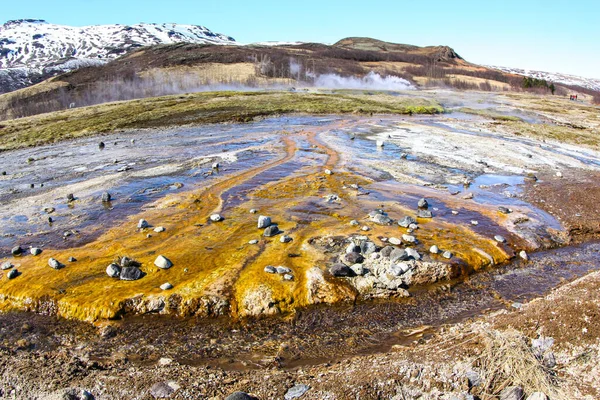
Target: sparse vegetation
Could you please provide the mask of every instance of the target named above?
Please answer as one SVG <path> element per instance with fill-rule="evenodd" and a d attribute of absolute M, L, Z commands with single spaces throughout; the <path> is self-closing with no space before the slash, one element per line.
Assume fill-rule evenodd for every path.
<path fill-rule="evenodd" d="M 507 115 L 501 114 L 492 110 L 488 109 L 476 109 L 465 107 L 461 107 L 458 111 L 469 114 L 482 116 L 488 118 L 495 120 L 502 121 L 523 121 L 522 119 L 516 116 Z"/>
<path fill-rule="evenodd" d="M 490 331 L 485 339 L 485 349 L 477 361 L 483 376 L 483 390 L 489 395 L 494 397 L 499 395 L 502 390 L 510 386 L 518 386 L 523 388 L 525 393 L 542 392 L 557 400 L 566 398 L 558 390 L 555 370 L 544 365 L 541 359 L 534 354 L 528 339 L 515 330 Z"/>
<path fill-rule="evenodd" d="M 400 97 L 388 95 L 327 94 L 309 93 L 271 92 L 207 92 L 185 95 L 169 96 L 94 106 L 57 112 L 3 122 L 0 126 L 0 150 L 5 150 L 57 142 L 63 140 L 126 129 L 149 128 L 182 125 L 229 122 L 248 122 L 256 118 L 290 113 L 335 114 L 353 113 L 364 114 L 382 113 L 391 114 L 432 114 L 444 112 L 443 106 L 433 100 Z"/>

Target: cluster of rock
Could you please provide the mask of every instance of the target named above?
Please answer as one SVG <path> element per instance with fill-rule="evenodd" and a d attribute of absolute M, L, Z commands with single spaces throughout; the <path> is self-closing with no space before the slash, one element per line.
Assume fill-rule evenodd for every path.
<path fill-rule="evenodd" d="M 293 271 L 290 268 L 282 266 L 269 266 L 271 265 L 264 267 L 264 272 L 271 274 L 278 274 L 282 275 L 284 280 L 289 281 L 295 280 L 294 279 Z"/>
<path fill-rule="evenodd" d="M 146 275 L 141 269 L 141 264 L 138 262 L 128 257 L 119 257 L 116 262 L 109 264 L 106 269 L 106 273 L 109 277 L 127 281 L 132 281 L 140 279 Z M 159 254 L 154 263 L 155 266 L 161 269 L 170 269 L 174 264 L 167 258 Z M 170 283 L 166 283 L 160 286 L 162 290 L 168 290 L 173 287 Z"/>
<path fill-rule="evenodd" d="M 335 263 L 328 270 L 333 276 L 346 278 L 364 298 L 406 297 L 410 295 L 406 290 L 410 285 L 431 283 L 455 277 L 458 271 L 453 265 L 439 262 L 423 261 L 420 253 L 410 246 L 416 242 L 408 240 L 404 243 L 408 247 L 399 247 L 404 242 L 394 242 L 398 245 L 388 245 L 384 247 L 379 247 L 366 236 L 358 235 L 348 238 L 345 252 L 338 257 L 339 262 Z"/>

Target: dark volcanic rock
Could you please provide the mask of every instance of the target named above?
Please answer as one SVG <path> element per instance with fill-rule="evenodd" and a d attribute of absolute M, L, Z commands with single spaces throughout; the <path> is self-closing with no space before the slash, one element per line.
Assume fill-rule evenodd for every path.
<path fill-rule="evenodd" d="M 271 237 L 276 235 L 279 233 L 279 229 L 277 225 L 269 225 L 264 231 L 263 235 L 266 237 Z"/>
<path fill-rule="evenodd" d="M 135 267 L 126 267 L 121 269 L 120 279 L 123 280 L 130 281 L 137 280 L 143 277 L 143 273 L 139 268 Z"/>
<path fill-rule="evenodd" d="M 348 265 L 351 265 L 364 262 L 364 257 L 360 253 L 352 252 L 353 253 L 348 253 L 343 256 L 343 262 Z"/>
<path fill-rule="evenodd" d="M 334 265 L 330 267 L 329 271 L 333 276 L 340 277 L 350 277 L 355 275 L 351 268 L 343 264 L 334 264 Z"/>

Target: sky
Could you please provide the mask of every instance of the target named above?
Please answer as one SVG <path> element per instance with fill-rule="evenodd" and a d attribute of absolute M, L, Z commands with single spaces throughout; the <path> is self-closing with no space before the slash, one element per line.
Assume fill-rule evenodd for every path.
<path fill-rule="evenodd" d="M 318 0 L 287 1 L 257 0 L 252 1 L 234 0 L 32 0 L 23 1 L 0 0 L 0 22 L 23 18 L 40 18 L 51 23 L 78 26 L 109 24 L 161 23 L 166 22 L 202 25 L 216 32 L 232 36 L 240 43 L 263 41 L 305 41 L 331 43 L 348 36 L 364 36 L 392 42 L 419 45 L 448 45 L 468 61 L 475 63 L 572 74 L 600 79 L 600 0 L 519 0 L 429 0 L 425 1 L 383 0 L 370 2 L 363 0 Z"/>

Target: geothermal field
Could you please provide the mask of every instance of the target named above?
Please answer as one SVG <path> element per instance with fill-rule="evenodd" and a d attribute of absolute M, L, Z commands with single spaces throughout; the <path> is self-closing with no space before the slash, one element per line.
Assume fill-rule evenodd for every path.
<path fill-rule="evenodd" d="M 500 348 L 507 335 L 553 336 L 557 343 L 552 356 L 566 367 L 535 382 L 521 382 L 527 394 L 543 387 L 551 398 L 583 398 L 598 382 L 592 366 L 597 359 L 597 341 L 586 338 L 599 325 L 592 305 L 598 302 L 600 260 L 598 199 L 600 195 L 599 108 L 583 102 L 534 95 L 426 90 L 386 93 L 353 92 L 364 104 L 425 103 L 433 106 L 425 112 L 387 113 L 365 109 L 343 113 L 282 112 L 225 123 L 199 124 L 169 123 L 138 127 L 125 125 L 98 135 L 83 131 L 58 140 L 37 142 L 32 130 L 48 125 L 66 134 L 61 125 L 92 116 L 64 110 L 57 123 L 37 116 L 6 128 L 27 131 L 28 142 L 10 141 L 2 155 L 0 183 L 1 254 L 0 301 L 0 345 L 5 373 L 0 397 L 56 398 L 66 385 L 75 397 L 83 389 L 99 398 L 223 398 L 238 390 L 263 398 L 360 398 L 454 398 L 467 392 L 483 398 L 503 389 L 500 372 L 487 376 L 483 366 L 487 352 Z M 589 303 L 573 303 L 569 295 L 579 290 Z M 553 371 L 557 363 L 540 365 L 542 371 Z M 536 320 L 552 321 L 541 332 Z M 582 337 L 561 343 L 561 335 Z M 347 94 L 314 92 L 336 98 Z"/>

